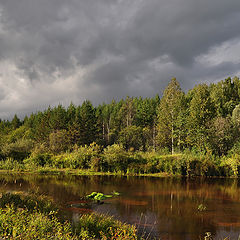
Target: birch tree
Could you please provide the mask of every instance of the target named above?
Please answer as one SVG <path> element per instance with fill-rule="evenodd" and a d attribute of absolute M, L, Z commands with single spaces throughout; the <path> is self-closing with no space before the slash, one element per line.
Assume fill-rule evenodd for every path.
<path fill-rule="evenodd" d="M 157 128 L 158 134 L 157 138 L 158 140 L 158 144 L 162 147 L 167 147 L 171 149 L 172 154 L 174 153 L 174 149 L 177 144 L 177 142 L 179 138 L 179 136 L 177 136 L 177 125 L 178 117 L 182 109 L 182 99 L 184 94 L 181 89 L 179 84 L 176 78 L 172 78 L 171 82 L 169 83 L 167 87 L 164 91 L 164 93 L 159 105 L 158 112 L 158 121 Z"/>

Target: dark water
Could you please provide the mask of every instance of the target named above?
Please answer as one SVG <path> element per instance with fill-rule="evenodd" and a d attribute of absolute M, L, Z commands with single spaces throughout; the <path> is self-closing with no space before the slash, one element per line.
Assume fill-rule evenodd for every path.
<path fill-rule="evenodd" d="M 238 239 L 240 232 L 240 183 L 238 179 L 207 179 L 161 178 L 139 177 L 91 176 L 65 176 L 21 175 L 16 175 L 2 174 L 0 177 L 0 185 L 1 191 L 38 191 L 53 198 L 74 222 L 82 212 L 86 212 L 95 211 L 112 215 L 119 219 L 128 223 L 136 224 L 138 229 L 139 234 L 144 236 L 149 239 L 169 239 L 173 240 L 184 239 L 204 239 L 205 232 L 210 232 L 215 239 Z M 120 196 L 108 200 L 102 205 L 93 204 L 89 209 L 80 209 L 74 206 L 81 202 L 80 198 L 94 191 L 101 192 L 108 194 L 115 190 L 121 192 Z"/>

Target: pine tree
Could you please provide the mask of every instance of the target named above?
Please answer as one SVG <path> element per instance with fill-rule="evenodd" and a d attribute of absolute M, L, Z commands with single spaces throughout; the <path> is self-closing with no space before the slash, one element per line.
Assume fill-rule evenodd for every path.
<path fill-rule="evenodd" d="M 87 101 L 84 101 L 80 109 L 80 140 L 82 145 L 85 144 L 89 144 L 95 141 L 96 141 L 96 119 L 95 110 L 90 101 L 86 100 Z"/>
<path fill-rule="evenodd" d="M 16 114 L 15 114 L 11 122 L 11 123 L 13 130 L 14 130 L 21 126 L 21 121 Z"/>

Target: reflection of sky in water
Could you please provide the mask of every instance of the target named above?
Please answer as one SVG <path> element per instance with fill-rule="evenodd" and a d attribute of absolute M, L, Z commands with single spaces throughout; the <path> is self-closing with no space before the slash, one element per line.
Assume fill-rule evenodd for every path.
<path fill-rule="evenodd" d="M 150 233 L 151 238 L 157 234 L 162 239 L 198 239 L 203 238 L 205 232 L 210 232 L 214 235 L 214 239 L 222 239 L 229 237 L 236 239 L 240 230 L 240 191 L 238 179 L 202 179 L 198 178 L 190 180 L 179 178 L 145 178 L 135 177 L 83 176 L 63 176 L 15 175 L 1 175 L 0 180 L 0 187 L 1 191 L 20 191 L 37 190 L 41 193 L 49 196 L 59 203 L 73 221 L 77 220 L 81 212 L 88 211 L 89 209 L 69 208 L 69 202 L 78 202 L 84 196 L 94 191 L 101 192 L 108 194 L 114 191 L 118 191 L 122 195 L 104 201 L 105 203 L 101 205 L 94 204 L 90 206 L 91 210 L 101 213 L 105 213 L 125 222 L 129 223 L 136 224 L 140 234 L 146 236 Z M 199 211 L 197 207 L 201 204 L 207 208 L 203 211 Z"/>

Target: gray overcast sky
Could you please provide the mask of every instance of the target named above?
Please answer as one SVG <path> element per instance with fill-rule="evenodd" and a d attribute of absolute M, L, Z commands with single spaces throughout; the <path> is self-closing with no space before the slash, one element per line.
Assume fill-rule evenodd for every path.
<path fill-rule="evenodd" d="M 7 118 L 16 113 L 28 113 L 61 103 L 66 106 L 72 101 L 76 104 L 81 104 L 84 99 L 89 99 L 95 104 L 109 101 L 113 98 L 117 99 L 127 96 L 153 96 L 161 93 L 173 76 L 177 78 L 184 90 L 188 90 L 198 83 L 203 82 L 208 83 L 223 79 L 229 76 L 239 76 L 240 70 L 240 4 L 239 0 L 101 0 L 0 0 L 0 118 Z"/>

